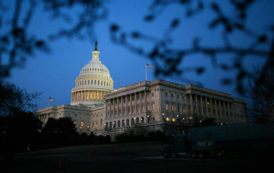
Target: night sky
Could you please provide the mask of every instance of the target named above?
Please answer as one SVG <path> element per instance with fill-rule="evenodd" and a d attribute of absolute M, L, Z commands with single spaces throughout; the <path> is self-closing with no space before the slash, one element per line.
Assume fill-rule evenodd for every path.
<path fill-rule="evenodd" d="M 98 48 L 100 52 L 100 59 L 106 66 L 109 70 L 114 83 L 114 88 L 118 88 L 145 80 L 145 64 L 151 64 L 150 60 L 133 53 L 127 49 L 111 42 L 109 28 L 112 23 L 118 23 L 125 31 L 141 31 L 159 38 L 161 37 L 173 18 L 183 16 L 182 7 L 175 5 L 170 6 L 154 21 L 150 23 L 144 22 L 144 17 L 149 11 L 149 1 L 145 0 L 117 0 L 109 3 L 108 19 L 97 22 L 94 29 L 94 33 L 98 42 Z M 75 85 L 74 81 L 79 74 L 82 67 L 90 61 L 91 57 L 91 53 L 94 47 L 94 40 L 87 39 L 83 40 L 75 39 L 64 38 L 50 42 L 51 53 L 36 53 L 35 57 L 28 60 L 23 68 L 17 68 L 12 71 L 12 76 L 7 80 L 23 89 L 25 89 L 29 92 L 40 92 L 41 96 L 36 100 L 39 108 L 45 108 L 48 104 L 48 98 L 51 97 L 55 100 L 50 105 L 70 104 L 70 91 Z M 202 43 L 212 45 L 221 44 L 220 33 L 218 29 L 212 31 L 206 27 L 209 20 L 214 16 L 212 12 L 208 11 L 189 20 L 182 21 L 181 24 L 172 35 L 174 39 L 172 43 L 171 47 L 176 48 L 186 48 L 190 46 L 194 36 L 198 36 L 202 37 Z M 229 93 L 239 97 L 233 86 L 223 86 L 220 81 L 221 77 L 234 75 L 233 71 L 229 73 L 213 68 L 209 59 L 202 56 L 187 58 L 184 62 L 184 66 L 194 67 L 205 63 L 208 69 L 203 75 L 199 76 L 194 73 L 186 74 L 188 78 L 202 83 L 204 87 Z M 273 22 L 274 10 L 273 12 L 274 1 L 263 0 L 258 4 L 250 9 L 251 15 L 247 24 L 256 30 L 264 30 L 270 22 Z M 30 32 L 44 36 L 63 26 L 61 22 L 48 20 L 48 15 L 41 10 L 36 10 L 31 26 Z M 236 33 L 233 39 L 234 44 L 244 45 L 249 40 Z M 253 58 L 244 63 L 251 69 L 254 64 L 262 64 L 263 61 Z M 184 84 L 188 84 L 177 77 L 162 78 L 162 79 Z M 149 70 L 148 75 L 148 80 L 154 80 L 153 70 Z M 231 7 L 222 1 L 221 6 L 231 11 Z M 143 43 L 135 42 L 150 49 L 151 45 Z M 221 61 L 229 61 L 228 57 L 224 57 Z"/>

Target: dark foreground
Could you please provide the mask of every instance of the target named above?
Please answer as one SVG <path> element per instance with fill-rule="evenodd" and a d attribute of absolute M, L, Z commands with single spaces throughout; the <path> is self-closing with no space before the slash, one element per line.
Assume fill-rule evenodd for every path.
<path fill-rule="evenodd" d="M 181 158 L 175 159 L 165 159 L 160 156 L 163 143 L 154 142 L 145 142 L 141 143 L 117 144 L 101 145 L 81 146 L 60 148 L 48 150 L 17 154 L 8 160 L 1 161 L 1 165 L 0 172 L 6 172 L 47 173 L 49 172 L 54 173 L 90 172 L 121 172 L 137 173 L 150 172 L 164 173 L 199 172 L 227 172 L 231 173 L 240 172 L 268 172 L 273 169 L 273 159 L 259 158 L 224 159 L 223 160 L 215 159 L 187 159 Z"/>

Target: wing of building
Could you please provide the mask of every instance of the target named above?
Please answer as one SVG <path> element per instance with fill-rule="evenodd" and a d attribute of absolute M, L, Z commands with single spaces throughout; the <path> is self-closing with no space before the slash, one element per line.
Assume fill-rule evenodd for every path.
<path fill-rule="evenodd" d="M 130 130 L 146 129 L 147 130 L 161 130 L 167 133 L 180 133 L 183 127 L 191 125 L 196 121 L 202 122 L 204 120 L 210 118 L 214 118 L 219 125 L 234 123 L 247 122 L 246 104 L 243 100 L 235 98 L 230 94 L 217 91 L 192 85 L 183 85 L 163 80 L 144 81 L 113 90 L 113 81 L 106 66 L 101 63 L 96 43 L 95 48 L 92 52 L 92 60 L 82 68 L 79 75 L 75 81 L 75 87 L 71 91 L 71 105 L 50 106 L 36 111 L 36 115 L 45 125 L 49 117 L 52 118 L 70 117 L 74 122 L 79 132 L 93 133 L 105 135 L 108 134 L 112 136 Z"/>

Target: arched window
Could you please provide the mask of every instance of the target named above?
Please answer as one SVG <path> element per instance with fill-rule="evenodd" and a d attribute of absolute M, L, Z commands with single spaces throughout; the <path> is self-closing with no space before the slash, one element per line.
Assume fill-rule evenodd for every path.
<path fill-rule="evenodd" d="M 141 117 L 141 122 L 143 125 L 144 121 L 144 117 Z"/>
<path fill-rule="evenodd" d="M 103 120 L 101 118 L 100 122 L 100 126 L 104 125 L 103 124 Z"/>
<path fill-rule="evenodd" d="M 120 126 L 120 120 L 118 120 L 118 129 Z"/>
<path fill-rule="evenodd" d="M 127 119 L 126 122 L 126 126 L 129 126 L 129 119 Z"/>
<path fill-rule="evenodd" d="M 139 124 L 139 118 L 136 118 L 136 124 Z"/>
<path fill-rule="evenodd" d="M 122 120 L 122 127 L 125 127 L 125 120 Z"/>
<path fill-rule="evenodd" d="M 131 125 L 134 125 L 134 118 L 132 118 L 131 121 Z"/>

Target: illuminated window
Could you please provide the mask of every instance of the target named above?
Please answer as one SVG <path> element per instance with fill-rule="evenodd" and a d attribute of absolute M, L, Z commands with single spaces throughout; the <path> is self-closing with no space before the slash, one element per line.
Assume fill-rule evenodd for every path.
<path fill-rule="evenodd" d="M 155 104 L 153 102 L 152 107 L 153 112 L 155 109 Z"/>
<path fill-rule="evenodd" d="M 172 111 L 175 111 L 175 105 L 172 105 Z"/>
<path fill-rule="evenodd" d="M 81 118 L 84 118 L 84 115 L 82 113 Z"/>
<path fill-rule="evenodd" d="M 93 96 L 94 100 L 96 100 L 96 91 L 94 91 L 93 94 L 94 98 Z"/>
<path fill-rule="evenodd" d="M 86 100 L 89 100 L 89 96 L 87 91 L 86 94 Z"/>
<path fill-rule="evenodd" d="M 167 102 L 165 108 L 166 106 L 166 110 L 168 110 L 169 105 L 168 104 Z"/>
<path fill-rule="evenodd" d="M 83 127 L 84 126 L 84 122 L 81 122 L 81 125 L 79 126 Z"/>

